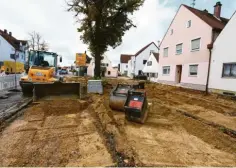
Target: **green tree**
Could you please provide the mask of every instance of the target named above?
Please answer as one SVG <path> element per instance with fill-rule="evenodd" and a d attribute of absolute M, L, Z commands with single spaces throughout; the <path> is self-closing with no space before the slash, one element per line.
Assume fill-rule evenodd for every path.
<path fill-rule="evenodd" d="M 93 57 L 95 57 L 95 77 L 100 77 L 100 67 L 102 56 L 107 50 L 109 46 L 115 48 L 122 43 L 122 38 L 127 30 L 128 30 L 132 27 L 136 27 L 132 21 L 129 17 L 144 3 L 144 0 L 72 0 L 67 3 L 68 7 L 68 11 L 74 12 L 75 16 L 80 24 L 78 31 L 82 34 L 80 37 L 83 42 L 89 46 L 89 49 Z"/>

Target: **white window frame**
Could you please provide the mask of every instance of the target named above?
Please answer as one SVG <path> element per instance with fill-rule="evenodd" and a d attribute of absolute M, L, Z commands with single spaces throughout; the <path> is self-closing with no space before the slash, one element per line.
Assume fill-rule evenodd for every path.
<path fill-rule="evenodd" d="M 168 57 L 169 51 L 169 47 L 165 47 L 164 49 L 163 47 L 163 57 Z M 165 56 L 165 49 L 167 49 L 167 56 Z"/>
<path fill-rule="evenodd" d="M 195 38 L 191 40 L 190 46 L 191 52 L 200 51 L 201 47 L 201 37 L 197 37 L 199 38 Z M 199 45 L 199 49 L 194 49 L 193 51 L 192 46 L 192 41 L 200 39 Z"/>
<path fill-rule="evenodd" d="M 180 43 L 176 45 L 176 52 L 175 50 L 177 56 L 178 55 L 179 55 L 183 53 L 183 43 Z M 178 45 L 182 45 L 181 52 L 182 53 L 177 53 L 177 47 Z"/>
<path fill-rule="evenodd" d="M 162 66 L 162 75 L 165 76 L 169 76 L 170 75 L 171 67 L 169 66 Z M 165 74 L 163 73 L 165 68 L 166 68 L 169 67 L 169 73 Z"/>
<path fill-rule="evenodd" d="M 189 76 L 192 77 L 197 77 L 198 76 L 199 64 L 190 64 L 189 67 Z M 197 66 L 197 74 L 195 75 L 191 75 L 190 68 L 192 66 Z"/>
<path fill-rule="evenodd" d="M 186 26 L 188 28 L 190 28 L 192 25 L 192 21 L 190 20 L 188 20 Z M 190 23 L 190 24 L 189 25 L 189 23 Z"/>

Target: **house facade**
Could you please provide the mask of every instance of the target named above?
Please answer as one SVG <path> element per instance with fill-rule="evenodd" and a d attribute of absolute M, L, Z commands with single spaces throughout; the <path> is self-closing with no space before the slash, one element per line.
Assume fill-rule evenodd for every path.
<path fill-rule="evenodd" d="M 120 69 L 119 70 L 122 75 L 126 75 L 127 77 L 128 71 L 128 62 L 131 58 L 133 55 L 127 54 L 121 54 L 120 59 L 120 66 L 119 64 Z"/>
<path fill-rule="evenodd" d="M 14 61 L 11 57 L 10 58 L 11 54 L 17 54 L 17 62 L 25 63 L 25 53 L 26 49 L 27 41 L 22 40 L 18 40 L 12 36 L 12 33 L 5 30 L 4 31 L 0 30 L 0 66 L 2 65 L 4 61 Z"/>
<path fill-rule="evenodd" d="M 105 77 L 111 77 L 115 78 L 118 77 L 118 70 L 117 68 L 113 68 L 112 65 L 111 61 L 108 59 L 106 55 L 105 55 L 102 61 L 101 62 L 101 70 L 104 69 L 104 70 L 101 75 Z M 94 76 L 95 62 L 95 60 L 93 56 L 92 59 L 90 62 L 87 66 L 88 66 L 87 71 L 87 75 L 90 76 Z"/>
<path fill-rule="evenodd" d="M 210 53 L 208 46 L 213 43 L 221 31 L 227 23 L 228 19 L 220 17 L 221 8 L 222 4 L 219 1 L 214 7 L 214 14 L 210 14 L 207 10 L 202 11 L 185 5 L 181 5 L 173 20 L 160 45 L 160 54 L 159 61 L 160 65 L 159 72 L 159 77 L 158 81 L 161 83 L 173 84 L 177 84 L 181 86 L 199 90 L 205 90 L 207 84 L 208 72 Z"/>
<path fill-rule="evenodd" d="M 209 90 L 213 92 L 220 93 L 236 93 L 236 58 L 235 51 L 236 43 L 235 45 L 236 34 L 234 33 L 236 29 L 236 14 L 234 14 L 231 18 L 229 22 L 216 40 L 213 46 L 210 70 L 209 86 Z"/>
<path fill-rule="evenodd" d="M 148 60 L 144 67 L 143 72 L 144 74 L 148 76 L 148 80 L 152 81 L 153 82 L 157 82 L 158 78 L 159 64 L 159 53 L 150 53 L 149 59 Z"/>
<path fill-rule="evenodd" d="M 137 52 L 134 56 L 131 57 L 131 59 L 130 66 L 132 67 L 129 67 L 130 72 L 131 72 L 129 77 L 137 76 L 138 75 L 143 74 L 143 69 L 145 65 L 146 64 L 148 59 L 149 59 L 150 53 L 155 52 L 153 53 L 157 53 L 159 52 L 159 48 L 157 46 L 154 42 L 152 42 L 150 43 Z"/>

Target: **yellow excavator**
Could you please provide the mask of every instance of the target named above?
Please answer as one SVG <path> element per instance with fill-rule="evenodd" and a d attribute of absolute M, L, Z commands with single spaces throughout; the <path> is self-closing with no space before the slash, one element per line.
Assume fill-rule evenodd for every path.
<path fill-rule="evenodd" d="M 67 94 L 67 95 L 72 94 L 80 95 L 80 83 L 76 82 L 64 82 L 64 81 L 63 77 L 59 76 L 57 72 L 58 59 L 58 57 L 61 63 L 62 61 L 62 57 L 59 57 L 58 54 L 51 52 L 41 51 L 31 50 L 28 54 L 27 66 L 26 69 L 27 75 L 21 78 L 20 80 L 20 84 L 23 94 L 33 94 L 35 97 L 40 98 L 46 96 L 58 95 L 62 95 Z"/>

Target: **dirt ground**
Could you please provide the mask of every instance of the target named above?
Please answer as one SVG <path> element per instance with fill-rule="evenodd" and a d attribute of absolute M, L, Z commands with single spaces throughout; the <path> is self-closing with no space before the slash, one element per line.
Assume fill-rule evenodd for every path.
<path fill-rule="evenodd" d="M 231 100 L 220 98 L 214 95 L 205 96 L 200 92 L 164 85 L 148 83 L 145 87 L 147 92 L 148 102 L 148 117 L 146 123 L 142 125 L 125 120 L 125 116 L 123 112 L 114 111 L 109 108 L 109 93 L 114 85 L 119 81 L 110 79 L 107 86 L 104 91 L 104 95 L 91 95 L 89 100 L 84 101 L 80 100 L 51 100 L 43 101 L 26 109 L 23 116 L 12 122 L 0 135 L 0 166 L 226 166 L 236 166 L 236 138 L 235 134 L 236 128 L 236 102 Z"/>

